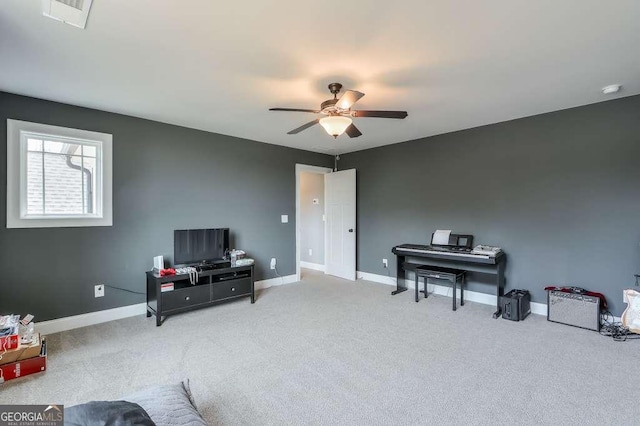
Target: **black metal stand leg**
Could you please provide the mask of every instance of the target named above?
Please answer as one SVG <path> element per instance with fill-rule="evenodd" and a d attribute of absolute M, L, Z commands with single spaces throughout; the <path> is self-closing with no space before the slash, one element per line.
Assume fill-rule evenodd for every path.
<path fill-rule="evenodd" d="M 464 274 L 460 279 L 460 299 L 461 297 L 460 304 L 462 306 L 464 306 L 464 284 L 465 286 L 464 279 Z"/>
<path fill-rule="evenodd" d="M 162 320 L 161 316 L 157 313 L 156 314 L 156 326 L 160 326 L 162 324 Z"/>
<path fill-rule="evenodd" d="M 452 285 L 453 283 L 453 311 L 456 311 L 457 307 L 457 290 L 456 292 L 457 284 L 457 280 L 453 280 Z"/>
<path fill-rule="evenodd" d="M 500 302 L 501 304 L 501 298 L 504 292 L 504 281 L 505 263 L 503 262 L 497 265 L 496 289 L 497 303 L 497 308 L 493 315 L 493 318 L 496 319 L 500 317 L 502 313 L 501 307 Z"/>
<path fill-rule="evenodd" d="M 401 293 L 408 290 L 404 283 L 405 273 L 403 266 L 405 260 L 405 256 L 396 256 L 396 278 L 397 286 L 396 290 L 392 291 L 391 294 L 394 295 Z"/>
<path fill-rule="evenodd" d="M 147 307 L 146 313 L 146 317 L 148 318 L 152 316 L 152 314 Z"/>
<path fill-rule="evenodd" d="M 419 276 L 416 272 L 415 277 L 415 301 L 416 303 L 419 302 Z"/>
<path fill-rule="evenodd" d="M 252 265 L 251 272 L 251 304 L 254 304 L 255 302 L 255 288 L 254 273 L 254 269 Z"/>
<path fill-rule="evenodd" d="M 425 277 L 424 280 L 424 298 L 427 298 L 428 296 L 428 277 Z"/>

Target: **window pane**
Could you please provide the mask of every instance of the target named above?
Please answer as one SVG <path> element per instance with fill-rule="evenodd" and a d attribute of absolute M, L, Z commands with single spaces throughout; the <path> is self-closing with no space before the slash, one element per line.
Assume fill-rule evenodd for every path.
<path fill-rule="evenodd" d="M 68 157 L 64 155 L 48 154 L 44 154 L 45 196 L 45 214 L 82 214 L 83 210 L 82 193 L 82 171 L 78 166 L 81 162 L 80 157 L 74 157 L 67 161 Z"/>
<path fill-rule="evenodd" d="M 42 140 L 28 138 L 28 150 L 31 151 L 42 151 Z"/>
<path fill-rule="evenodd" d="M 46 141 L 44 143 L 44 150 L 47 152 L 57 153 L 61 153 L 64 146 L 64 144 L 60 142 Z"/>
<path fill-rule="evenodd" d="M 65 145 L 64 152 L 68 155 L 81 155 L 82 145 L 78 144 L 63 144 Z"/>
<path fill-rule="evenodd" d="M 87 157 L 96 157 L 96 147 L 91 145 L 83 145 L 83 155 Z"/>
<path fill-rule="evenodd" d="M 29 152 L 27 155 L 27 215 L 40 215 L 44 213 L 43 208 L 43 190 L 42 177 L 43 179 L 42 166 L 43 154 L 36 152 Z"/>
<path fill-rule="evenodd" d="M 80 169 L 82 162 L 82 157 L 78 156 L 60 156 L 64 158 L 68 165 L 70 164 L 70 167 L 74 168 L 78 170 Z"/>
<path fill-rule="evenodd" d="M 84 157 L 84 171 L 83 169 L 84 177 L 84 214 L 92 214 L 96 213 L 97 188 L 96 187 L 96 159 L 92 158 Z"/>
<path fill-rule="evenodd" d="M 52 141 L 44 141 L 44 149 L 46 152 L 63 154 L 72 155 L 80 155 L 80 149 L 81 145 L 77 144 L 72 144 L 60 142 Z"/>

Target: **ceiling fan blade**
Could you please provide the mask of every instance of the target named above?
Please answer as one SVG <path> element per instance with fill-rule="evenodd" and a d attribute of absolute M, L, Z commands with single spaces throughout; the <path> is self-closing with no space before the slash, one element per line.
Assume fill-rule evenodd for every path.
<path fill-rule="evenodd" d="M 347 135 L 351 138 L 355 138 L 361 136 L 362 134 L 356 126 L 353 123 L 347 127 L 345 131 Z"/>
<path fill-rule="evenodd" d="M 316 119 L 288 132 L 289 135 L 296 134 L 314 125 L 318 124 L 319 120 L 320 119 Z"/>
<path fill-rule="evenodd" d="M 360 99 L 365 95 L 362 93 L 357 91 L 349 90 L 344 93 L 338 101 L 335 106 L 341 109 L 348 109 Z"/>
<path fill-rule="evenodd" d="M 382 118 L 386 118 L 403 119 L 407 117 L 408 113 L 405 111 L 385 111 L 363 110 L 356 111 L 352 111 L 352 117 L 359 117 Z"/>
<path fill-rule="evenodd" d="M 318 113 L 321 111 L 317 110 L 306 109 L 286 108 L 270 108 L 269 111 L 282 111 L 297 112 L 301 112 Z"/>

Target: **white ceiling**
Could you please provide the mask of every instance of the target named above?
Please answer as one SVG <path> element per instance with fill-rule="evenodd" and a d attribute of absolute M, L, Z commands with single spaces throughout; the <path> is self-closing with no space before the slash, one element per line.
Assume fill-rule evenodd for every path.
<path fill-rule="evenodd" d="M 640 93 L 640 2 L 632 0 L 500 0 L 344 1 L 258 0 L 236 1 L 188 0 L 94 0 L 86 31 L 41 16 L 41 0 L 2 0 L 0 7 L 0 90 L 110 111 L 270 143 L 329 153 L 344 153 Z M 361 118 L 354 121 L 364 135 L 354 140 L 344 135 L 334 141 L 319 125 L 292 137 L 285 132 L 315 118 L 312 114 L 269 112 L 268 107 L 317 108 L 322 101 L 331 97 L 326 85 L 334 81 L 367 94 L 355 107 L 362 109 L 401 109 L 410 112 L 406 120 Z M 622 93 L 604 96 L 599 88 L 612 83 L 624 84 Z"/>

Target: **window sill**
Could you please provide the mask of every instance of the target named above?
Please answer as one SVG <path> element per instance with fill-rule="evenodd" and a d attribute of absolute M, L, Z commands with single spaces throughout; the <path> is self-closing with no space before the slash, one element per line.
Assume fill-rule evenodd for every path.
<path fill-rule="evenodd" d="M 52 214 L 42 215 L 34 214 L 29 215 L 24 215 L 19 218 L 19 220 L 45 220 L 43 221 L 52 220 L 57 220 L 61 219 L 68 220 L 76 220 L 81 219 L 94 220 L 98 220 L 103 219 L 103 216 L 99 215 L 63 214 L 56 215 Z"/>
<path fill-rule="evenodd" d="M 7 219 L 7 228 L 54 228 L 67 227 L 100 227 L 111 226 L 113 225 L 111 217 L 96 218 L 80 217 L 70 217 L 66 217 L 54 218 L 50 217 L 42 218 L 33 218 L 35 217 L 20 219 Z"/>

